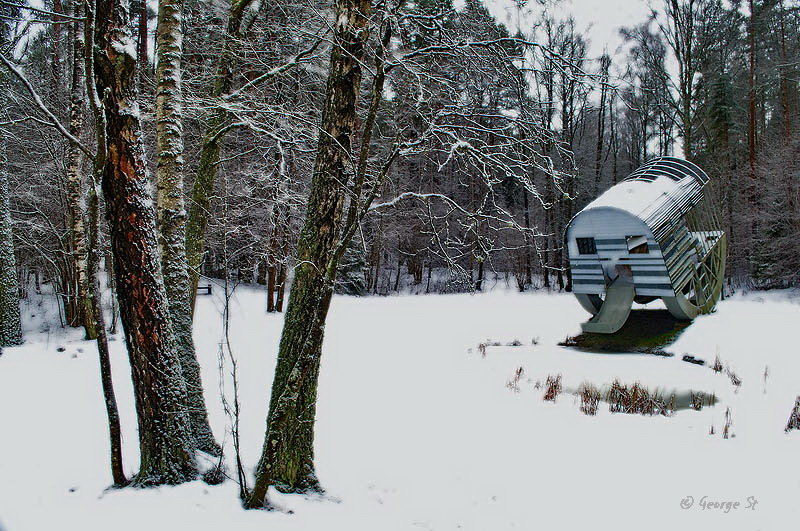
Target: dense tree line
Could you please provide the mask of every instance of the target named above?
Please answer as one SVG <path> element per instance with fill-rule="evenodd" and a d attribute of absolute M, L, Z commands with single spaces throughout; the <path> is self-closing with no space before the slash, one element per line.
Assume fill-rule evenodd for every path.
<path fill-rule="evenodd" d="M 698 163 L 711 175 L 731 242 L 730 285 L 789 285 L 798 282 L 797 161 L 798 78 L 800 7 L 791 1 L 666 0 L 654 3 L 651 17 L 621 30 L 626 42 L 623 52 L 594 57 L 575 20 L 555 18 L 550 7 L 519 1 L 516 27 L 499 25 L 479 0 L 275 0 L 159 0 L 156 14 L 142 1 L 49 0 L 37 8 L 19 0 L 0 3 L 0 346 L 21 342 L 18 298 L 45 287 L 57 296 L 64 326 L 83 327 L 87 339 L 97 340 L 110 430 L 114 483 L 125 485 L 101 291 L 113 291 L 112 328 L 119 313 L 131 362 L 139 424 L 141 469 L 132 482 L 140 486 L 187 481 L 197 476 L 196 452 L 222 455 L 209 425 L 192 334 L 194 303 L 201 276 L 265 285 L 267 311 L 286 311 L 263 448 L 252 490 L 239 470 L 242 500 L 250 507 L 268 506 L 268 487 L 297 492 L 322 489 L 314 468 L 313 445 L 317 379 L 328 308 L 334 291 L 355 295 L 483 289 L 500 277 L 522 291 L 540 287 L 571 290 L 571 275 L 561 238 L 567 222 L 583 205 L 653 156 L 679 154 Z"/>

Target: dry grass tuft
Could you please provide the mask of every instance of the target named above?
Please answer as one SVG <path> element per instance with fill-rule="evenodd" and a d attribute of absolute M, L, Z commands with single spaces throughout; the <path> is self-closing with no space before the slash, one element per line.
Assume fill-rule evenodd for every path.
<path fill-rule="evenodd" d="M 675 396 L 671 396 L 669 401 L 666 401 L 662 395 L 658 393 L 651 393 L 637 382 L 631 386 L 623 385 L 616 379 L 607 393 L 606 399 L 609 403 L 611 413 L 619 412 L 631 414 L 656 415 L 671 416 L 675 408 Z"/>
<path fill-rule="evenodd" d="M 725 413 L 725 421 L 723 429 L 723 439 L 727 439 L 733 436 L 731 431 L 732 423 L 732 418 L 729 406 Z"/>
<path fill-rule="evenodd" d="M 511 379 L 507 382 L 506 387 L 511 390 L 518 393 L 520 390 L 519 384 L 524 374 L 524 368 L 520 366 L 515 372 Z"/>
<path fill-rule="evenodd" d="M 585 383 L 579 388 L 578 392 L 581 402 L 580 407 L 580 411 L 587 415 L 594 416 L 598 410 L 599 401 L 601 397 L 600 389 L 589 383 Z"/>
<path fill-rule="evenodd" d="M 735 392 L 739 392 L 738 391 L 742 383 L 742 381 L 734 371 L 728 366 L 725 371 L 730 380 L 732 385 L 736 388 Z"/>
<path fill-rule="evenodd" d="M 478 352 L 480 353 L 481 357 L 485 358 L 487 351 L 487 347 L 494 346 L 501 346 L 501 343 L 496 341 L 491 341 L 487 340 L 486 342 L 483 342 L 478 345 Z"/>
<path fill-rule="evenodd" d="M 557 396 L 561 393 L 562 389 L 562 377 L 560 374 L 556 376 L 548 376 L 545 383 L 545 392 L 542 400 L 551 401 L 555 402 Z"/>

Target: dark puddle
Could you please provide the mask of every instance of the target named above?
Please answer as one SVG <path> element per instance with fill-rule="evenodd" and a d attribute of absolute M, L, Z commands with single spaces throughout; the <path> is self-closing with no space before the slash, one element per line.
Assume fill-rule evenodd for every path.
<path fill-rule="evenodd" d="M 632 310 L 626 323 L 618 332 L 611 334 L 582 333 L 576 336 L 568 337 L 558 345 L 590 352 L 637 353 L 664 356 L 673 356 L 673 354 L 665 351 L 664 348 L 673 343 L 691 323 L 690 321 L 678 321 L 666 310 Z"/>

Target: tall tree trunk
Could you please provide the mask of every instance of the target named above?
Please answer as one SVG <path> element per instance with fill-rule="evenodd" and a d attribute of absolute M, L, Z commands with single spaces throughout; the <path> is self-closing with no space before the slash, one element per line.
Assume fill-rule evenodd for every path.
<path fill-rule="evenodd" d="M 618 158 L 619 144 L 617 139 L 616 122 L 617 117 L 616 102 L 616 98 L 614 93 L 612 93 L 609 99 L 609 115 L 610 137 L 612 157 L 612 184 L 617 184 L 618 180 Z"/>
<path fill-rule="evenodd" d="M 783 116 L 783 121 L 785 140 L 787 143 L 792 138 L 793 120 L 791 100 L 792 80 L 790 74 L 790 63 L 788 55 L 786 39 L 786 11 L 783 0 L 779 0 L 779 4 L 780 50 L 781 57 L 780 78 L 780 94 L 781 108 Z"/>
<path fill-rule="evenodd" d="M 209 208 L 215 185 L 220 157 L 221 143 L 226 133 L 227 112 L 221 108 L 216 108 L 211 111 L 200 151 L 198 167 L 192 190 L 190 207 L 186 227 L 186 249 L 190 282 L 189 288 L 191 309 L 194 310 L 197 287 L 199 280 L 205 242 L 205 235 L 209 217 Z M 212 100 L 231 92 L 233 78 L 233 60 L 235 43 L 241 36 L 242 22 L 245 11 L 255 0 L 233 0 L 230 8 L 226 31 L 211 93 Z"/>
<path fill-rule="evenodd" d="M 601 77 L 600 100 L 598 108 L 597 133 L 595 156 L 595 178 L 594 191 L 596 196 L 599 193 L 601 172 L 602 168 L 602 158 L 604 146 L 606 102 L 607 98 L 609 69 L 611 63 L 611 59 L 609 55 L 605 54 L 601 57 Z"/>
<path fill-rule="evenodd" d="M 88 227 L 85 233 L 88 245 L 87 260 L 87 277 L 88 297 L 91 302 L 95 328 L 101 377 L 101 382 L 109 429 L 110 447 L 110 464 L 114 485 L 119 487 L 129 484 L 123 469 L 120 419 L 114 389 L 105 319 L 102 308 L 102 291 L 99 280 L 100 248 L 100 235 L 98 183 L 102 177 L 107 151 L 105 118 L 101 101 L 96 89 L 94 69 L 94 29 L 95 11 L 94 4 L 85 2 L 85 21 L 83 25 L 83 50 L 84 56 L 81 62 L 85 70 L 83 78 L 86 85 L 86 92 L 94 118 L 95 138 L 97 147 L 92 169 L 92 176 L 86 199 L 88 218 Z M 75 0 L 75 13 L 77 14 L 85 0 Z M 116 311 L 113 304 L 115 297 L 112 288 L 112 313 L 116 322 Z M 113 277 L 109 267 L 106 278 L 110 281 Z M 112 263 L 109 257 L 107 264 Z"/>
<path fill-rule="evenodd" d="M 52 70 L 52 85 L 57 92 L 62 89 L 61 79 L 63 63 L 62 53 L 63 49 L 62 34 L 62 23 L 64 19 L 56 15 L 64 13 L 63 5 L 61 0 L 53 0 L 52 5 L 52 37 L 51 54 L 52 62 L 50 66 Z"/>
<path fill-rule="evenodd" d="M 110 461 L 113 481 L 115 486 L 125 486 L 128 482 L 123 469 L 120 420 L 114 388 L 105 319 L 102 310 L 102 293 L 99 281 L 99 207 L 96 186 L 93 182 L 89 189 L 88 205 L 90 230 L 88 259 L 87 268 L 89 290 L 88 294 L 94 309 L 92 315 L 97 333 L 96 340 L 101 372 L 101 382 L 109 427 L 110 447 Z"/>
<path fill-rule="evenodd" d="M 182 73 L 181 69 L 183 0 L 159 0 L 156 42 L 157 63 L 156 68 L 156 123 L 157 167 L 156 171 L 159 238 L 161 261 L 170 315 L 182 371 L 188 394 L 188 406 L 192 429 L 198 449 L 216 456 L 221 455 L 221 448 L 215 440 L 209 424 L 201 377 L 192 334 L 192 316 L 188 266 L 185 245 L 185 221 L 183 165 Z"/>
<path fill-rule="evenodd" d="M 13 242 L 12 220 L 10 209 L 10 195 L 7 168 L 6 150 L 7 140 L 4 133 L 0 129 L 0 347 L 18 345 L 22 343 L 22 338 L 19 299 L 19 288 Z M 0 77 L 0 86 L 3 81 Z"/>
<path fill-rule="evenodd" d="M 19 298 L 19 278 L 17 272 L 14 250 L 10 195 L 6 151 L 8 144 L 8 138 L 4 129 L 0 127 L 0 355 L 4 346 L 20 345 L 23 341 L 22 337 Z M 0 71 L 0 105 L 5 108 L 7 84 L 5 71 Z M 0 45 L 7 45 L 6 36 L 3 31 L 3 26 L 0 22 Z"/>
<path fill-rule="evenodd" d="M 137 42 L 137 59 L 139 75 L 142 76 L 148 69 L 148 10 L 148 0 L 141 0 L 139 7 L 138 19 Z"/>
<path fill-rule="evenodd" d="M 748 139 L 749 187 L 749 199 L 751 213 L 749 246 L 747 245 L 746 255 L 749 263 L 752 263 L 754 249 L 756 245 L 758 236 L 758 217 L 760 213 L 760 184 L 757 179 L 757 104 L 756 81 L 756 17 L 754 0 L 748 0 L 748 6 L 750 11 L 747 29 L 748 35 L 748 52 L 749 58 L 748 81 Z"/>
<path fill-rule="evenodd" d="M 757 142 L 756 137 L 757 122 L 756 111 L 756 89 L 755 84 L 756 68 L 755 26 L 754 0 L 749 0 L 748 3 L 750 14 L 748 22 L 748 50 L 749 60 L 748 83 L 748 158 L 751 174 L 751 178 L 755 179 L 756 153 L 756 146 Z"/>
<path fill-rule="evenodd" d="M 267 297 L 267 312 L 271 313 L 276 311 L 275 297 L 277 274 L 275 265 L 267 265 L 267 285 L 266 289 Z"/>
<path fill-rule="evenodd" d="M 276 292 L 275 305 L 275 311 L 281 313 L 283 309 L 285 291 L 287 276 L 286 267 L 285 263 L 281 262 L 278 269 Z"/>
<path fill-rule="evenodd" d="M 87 273 L 87 243 L 84 208 L 82 204 L 83 192 L 82 152 L 76 143 L 70 142 L 67 159 L 67 194 L 70 225 L 72 254 L 77 286 L 77 297 L 81 321 L 85 331 L 85 338 L 91 340 L 96 339 L 98 335 L 94 313 L 95 308 L 89 293 L 90 289 Z M 84 95 L 86 88 L 84 77 L 84 41 L 82 28 L 79 22 L 70 23 L 73 62 L 71 75 L 69 132 L 76 138 L 80 138 L 84 123 L 85 101 Z M 80 0 L 71 2 L 72 12 L 75 16 L 82 12 Z"/>
<path fill-rule="evenodd" d="M 523 186 L 522 188 L 523 202 L 523 218 L 525 231 L 524 234 L 525 247 L 524 251 L 525 255 L 524 272 L 524 278 L 525 286 L 522 288 L 532 285 L 532 248 L 534 236 L 531 235 L 530 204 L 527 187 Z"/>
<path fill-rule="evenodd" d="M 298 265 L 289 298 L 269 407 L 265 439 L 261 458 L 257 466 L 255 484 L 247 505 L 251 507 L 265 507 L 268 487 L 272 485 L 283 491 L 298 492 L 320 489 L 313 461 L 314 427 L 318 376 L 325 323 L 333 291 L 337 264 L 335 260 L 348 178 L 353 172 L 351 157 L 352 136 L 357 118 L 356 111 L 371 4 L 370 0 L 337 0 L 335 4 L 335 24 L 324 108 L 306 218 L 298 243 Z"/>
<path fill-rule="evenodd" d="M 125 0 L 104 0 L 97 3 L 94 51 L 95 80 L 98 94 L 102 94 L 107 144 L 102 176 L 102 187 L 106 203 L 106 216 L 109 224 L 119 306 L 131 365 L 139 428 L 140 470 L 134 481 L 139 486 L 180 483 L 196 477 L 195 451 L 187 408 L 187 395 L 169 314 L 168 302 L 161 272 L 156 231 L 156 217 L 145 169 L 135 86 L 136 58 L 129 27 L 129 2 Z"/>

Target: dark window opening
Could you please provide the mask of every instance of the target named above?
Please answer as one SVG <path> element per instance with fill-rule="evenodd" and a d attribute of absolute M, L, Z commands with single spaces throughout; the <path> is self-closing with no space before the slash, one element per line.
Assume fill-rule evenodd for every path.
<path fill-rule="evenodd" d="M 594 238 L 576 238 L 579 254 L 597 254 L 596 244 Z"/>
<path fill-rule="evenodd" d="M 649 252 L 646 236 L 638 235 L 636 236 L 626 236 L 626 240 L 628 249 L 630 254 L 648 254 Z"/>

